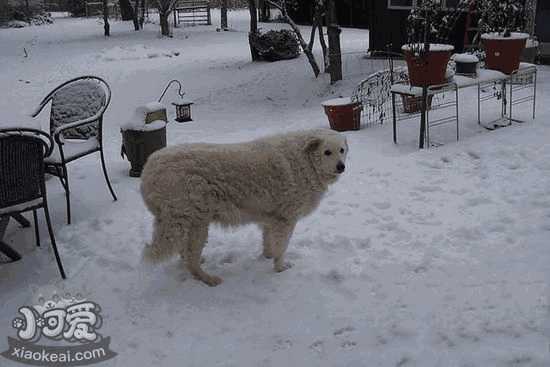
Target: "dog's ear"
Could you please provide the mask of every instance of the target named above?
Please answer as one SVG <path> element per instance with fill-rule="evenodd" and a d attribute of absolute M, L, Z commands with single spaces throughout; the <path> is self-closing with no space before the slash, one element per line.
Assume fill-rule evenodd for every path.
<path fill-rule="evenodd" d="M 321 143 L 322 142 L 320 138 L 314 137 L 307 140 L 306 143 L 305 149 L 306 153 L 311 153 L 318 149 L 320 147 Z"/>

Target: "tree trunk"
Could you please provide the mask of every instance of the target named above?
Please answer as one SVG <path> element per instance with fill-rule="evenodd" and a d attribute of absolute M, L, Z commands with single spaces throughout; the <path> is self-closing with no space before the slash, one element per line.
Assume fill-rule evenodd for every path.
<path fill-rule="evenodd" d="M 134 8 L 133 8 L 130 0 L 119 0 L 119 2 L 121 18 L 123 21 L 133 20 L 134 16 Z"/>
<path fill-rule="evenodd" d="M 329 60 L 331 79 L 331 85 L 337 81 L 342 80 L 342 63 L 340 41 L 340 37 L 341 29 L 336 25 L 332 24 L 328 26 L 329 55 Z"/>
<path fill-rule="evenodd" d="M 161 35 L 166 36 L 170 36 L 169 16 L 169 13 L 167 12 L 159 12 L 160 23 L 161 31 Z"/>
<path fill-rule="evenodd" d="M 329 65 L 331 77 L 331 85 L 337 81 L 342 80 L 342 62 L 340 40 L 340 35 L 341 31 L 337 24 L 336 9 L 334 0 L 328 0 L 327 5 L 327 21 L 328 25 L 327 28 L 328 38 L 329 60 Z"/>
<path fill-rule="evenodd" d="M 268 5 L 265 0 L 259 0 L 259 6 L 260 18 L 260 22 L 268 22 L 270 19 L 270 9 Z"/>
<path fill-rule="evenodd" d="M 256 0 L 248 0 L 250 16 L 250 22 L 249 41 L 249 45 L 251 53 L 252 61 L 256 61 L 260 59 L 258 52 L 254 47 L 251 38 L 258 33 L 258 24 L 257 15 Z"/>
<path fill-rule="evenodd" d="M 227 0 L 222 0 L 221 5 L 221 29 L 223 30 L 227 30 L 228 28 L 228 19 L 227 17 L 228 13 L 227 4 Z"/>
<path fill-rule="evenodd" d="M 109 15 L 108 0 L 103 0 L 103 9 L 104 29 L 104 35 L 106 36 L 110 36 L 110 32 Z"/>
<path fill-rule="evenodd" d="M 298 26 L 296 24 L 289 16 L 286 7 L 285 2 L 281 3 L 274 2 L 273 0 L 266 0 L 267 4 L 271 5 L 275 7 L 281 11 L 283 17 L 285 22 L 291 27 L 297 38 L 299 43 L 311 66 L 316 78 L 320 74 L 320 70 L 316 60 L 312 51 L 315 39 L 316 24 L 313 21 L 310 38 L 309 44 L 305 42 L 305 41 Z"/>
<path fill-rule="evenodd" d="M 146 5 L 145 4 L 146 0 L 140 0 L 140 8 L 139 23 L 140 29 L 143 29 L 144 22 L 146 9 Z"/>
<path fill-rule="evenodd" d="M 330 72 L 330 63 L 327 45 L 324 34 L 323 27 L 323 18 L 321 13 L 317 12 L 315 16 L 314 23 L 317 27 L 319 31 L 319 39 L 323 54 L 324 70 L 325 74 Z"/>
<path fill-rule="evenodd" d="M 320 70 L 316 60 L 312 51 L 315 35 L 315 25 L 312 26 L 311 36 L 309 45 L 306 43 L 298 27 L 292 19 L 287 15 L 285 10 L 283 17 L 284 16 L 285 21 L 292 29 L 297 37 L 302 49 L 308 60 L 313 70 L 313 71 L 316 78 L 320 74 Z"/>

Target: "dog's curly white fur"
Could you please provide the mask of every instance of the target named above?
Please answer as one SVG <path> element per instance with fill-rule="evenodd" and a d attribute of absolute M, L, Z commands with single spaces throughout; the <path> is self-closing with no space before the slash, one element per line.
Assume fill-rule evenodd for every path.
<path fill-rule="evenodd" d="M 207 274 L 201 267 L 201 254 L 207 240 L 209 224 L 216 223 L 226 226 L 235 226 L 250 223 L 257 223 L 263 231 L 263 256 L 274 259 L 274 269 L 278 272 L 285 270 L 288 266 L 284 261 L 284 254 L 293 231 L 298 220 L 314 211 L 330 184 L 335 182 L 344 169 L 348 147 L 344 136 L 330 130 L 319 129 L 272 136 L 245 143 L 229 144 L 185 144 L 162 149 L 150 156 L 143 170 L 141 190 L 146 205 L 155 217 L 152 243 L 145 247 L 144 259 L 154 262 L 159 262 L 179 253 L 185 260 L 187 267 L 193 276 L 212 286 L 219 284 L 222 280 L 218 277 Z"/>

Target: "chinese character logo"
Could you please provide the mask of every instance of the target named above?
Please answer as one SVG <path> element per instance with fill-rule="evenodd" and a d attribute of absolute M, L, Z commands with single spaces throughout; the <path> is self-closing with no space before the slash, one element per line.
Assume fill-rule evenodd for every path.
<path fill-rule="evenodd" d="M 96 303 L 85 299 L 79 296 L 73 298 L 68 294 L 64 297 L 55 296 L 50 300 L 40 299 L 39 305 L 20 307 L 18 311 L 20 315 L 13 319 L 11 326 L 17 330 L 17 339 L 8 337 L 9 350 L 0 354 L 5 357 L 19 362 L 37 365 L 73 366 L 86 365 L 99 362 L 113 357 L 117 354 L 108 349 L 110 338 L 105 338 L 97 331 L 102 327 L 101 307 Z M 41 346 L 36 343 L 42 338 L 57 341 L 79 344 L 75 346 Z"/>

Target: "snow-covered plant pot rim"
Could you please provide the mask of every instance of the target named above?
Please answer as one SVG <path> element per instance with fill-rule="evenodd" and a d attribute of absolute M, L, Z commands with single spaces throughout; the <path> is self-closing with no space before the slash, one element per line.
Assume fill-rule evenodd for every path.
<path fill-rule="evenodd" d="M 530 35 L 526 33 L 512 32 L 509 37 L 505 37 L 502 33 L 497 32 L 494 32 L 490 33 L 485 33 L 481 35 L 481 39 L 494 40 L 498 40 L 519 39 L 528 39 Z"/>
<path fill-rule="evenodd" d="M 437 52 L 450 52 L 454 50 L 454 46 L 446 44 L 436 44 L 430 43 L 430 51 Z M 414 50 L 423 49 L 424 45 L 423 43 L 417 43 L 415 44 L 406 44 L 401 47 L 402 52 L 403 51 L 408 51 L 410 52 Z"/>
<path fill-rule="evenodd" d="M 477 63 L 479 62 L 479 58 L 475 55 L 466 53 L 461 53 L 463 54 L 456 54 L 453 56 L 453 60 L 456 62 L 463 63 Z"/>
<path fill-rule="evenodd" d="M 540 44 L 538 40 L 529 38 L 531 39 L 528 39 L 526 44 L 526 48 L 534 48 L 539 47 Z"/>

